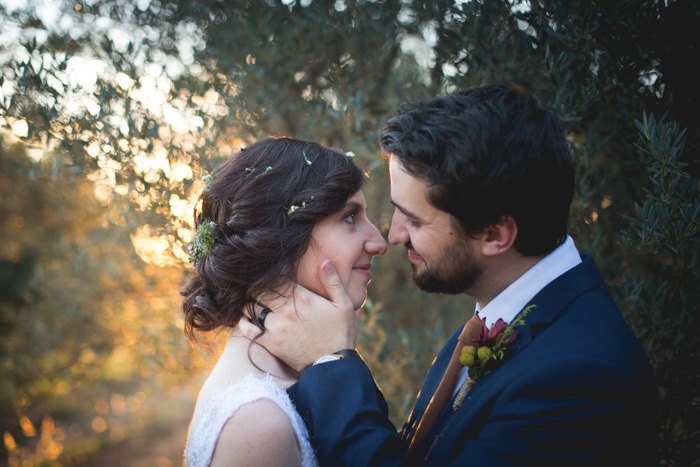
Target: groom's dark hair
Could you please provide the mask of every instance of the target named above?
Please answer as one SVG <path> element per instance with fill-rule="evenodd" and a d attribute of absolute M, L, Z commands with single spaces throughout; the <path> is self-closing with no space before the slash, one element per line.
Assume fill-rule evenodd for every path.
<path fill-rule="evenodd" d="M 410 174 L 429 183 L 428 200 L 435 207 L 452 215 L 468 235 L 476 235 L 505 216 L 511 216 L 519 227 L 515 246 L 523 255 L 538 256 L 550 252 L 566 239 L 568 216 L 574 188 L 574 171 L 567 141 L 560 123 L 555 115 L 538 104 L 534 97 L 513 84 L 476 87 L 424 102 L 403 104 L 396 115 L 386 123 L 381 140 L 383 152 L 397 159 Z"/>

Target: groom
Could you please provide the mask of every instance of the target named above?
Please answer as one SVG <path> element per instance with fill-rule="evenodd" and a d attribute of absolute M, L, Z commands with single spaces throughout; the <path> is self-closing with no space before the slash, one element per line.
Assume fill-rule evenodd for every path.
<path fill-rule="evenodd" d="M 459 339 L 461 328 L 449 339 L 430 369 L 407 422 L 398 433 L 387 419 L 387 406 L 365 363 L 353 353 L 356 323 L 331 264 L 323 264 L 330 302 L 300 289 L 296 295 L 296 307 L 271 303 L 272 312 L 265 321 L 266 331 L 258 341 L 302 373 L 298 383 L 289 389 L 297 408 L 309 426 L 321 465 L 390 465 L 411 464 L 489 466 L 498 465 L 636 465 L 655 464 L 656 400 L 646 356 L 614 303 L 591 256 L 580 255 L 566 230 L 574 184 L 573 167 L 564 133 L 556 117 L 514 85 L 477 87 L 422 103 L 404 106 L 386 125 L 382 135 L 382 150 L 388 155 L 391 178 L 391 200 L 395 209 L 389 233 L 390 243 L 405 245 L 416 285 L 427 292 L 471 295 L 476 301 L 476 317 L 464 314 L 473 335 Z M 491 361 L 490 371 L 478 377 L 459 361 L 459 347 L 473 345 L 481 327 L 477 319 L 490 328 L 498 319 L 514 324 L 517 335 L 500 360 Z M 441 385 L 447 392 L 441 405 L 436 390 Z M 466 396 L 455 404 L 455 397 L 463 386 Z"/>

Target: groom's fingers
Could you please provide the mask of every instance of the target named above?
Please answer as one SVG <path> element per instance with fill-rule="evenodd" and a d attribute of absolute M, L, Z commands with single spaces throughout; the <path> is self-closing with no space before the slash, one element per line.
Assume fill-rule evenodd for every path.
<path fill-rule="evenodd" d="M 334 266 L 329 260 L 325 260 L 320 265 L 321 271 L 320 275 L 322 283 L 330 300 L 338 311 L 333 324 L 340 340 L 335 340 L 339 344 L 343 345 L 335 350 L 354 349 L 357 343 L 357 339 L 359 330 L 359 311 L 355 309 L 351 300 L 345 289 L 337 272 Z"/>
<path fill-rule="evenodd" d="M 241 332 L 298 371 L 302 371 L 323 355 L 354 347 L 356 343 L 359 319 L 336 271 L 330 261 L 324 261 L 319 266 L 319 273 L 327 299 L 297 284 L 293 284 L 288 290 L 270 292 L 257 298 L 257 303 L 251 311 L 249 319 L 244 317 L 240 323 Z M 260 330 L 258 320 L 263 307 L 271 309 L 265 315 L 263 323 L 264 331 Z"/>
<path fill-rule="evenodd" d="M 246 316 L 243 316 L 239 321 L 238 326 L 244 336 L 250 340 L 252 340 L 261 334 L 262 330 Z"/>
<path fill-rule="evenodd" d="M 353 305 L 348 295 L 334 266 L 330 260 L 324 260 L 320 265 L 320 278 L 329 299 L 340 312 L 353 312 Z"/>
<path fill-rule="evenodd" d="M 241 318 L 239 327 L 243 335 L 250 340 L 255 339 L 256 344 L 260 345 L 292 366 L 296 368 L 295 353 L 290 351 L 289 346 L 294 347 L 295 340 L 303 336 L 304 329 L 300 329 L 300 318 L 296 311 L 300 303 L 306 303 L 307 299 L 299 299 L 296 294 L 301 293 L 313 294 L 298 284 L 289 283 L 284 289 L 267 292 L 258 296 L 255 304 L 251 306 L 251 313 Z M 261 313 L 267 309 L 268 311 L 261 320 Z"/>

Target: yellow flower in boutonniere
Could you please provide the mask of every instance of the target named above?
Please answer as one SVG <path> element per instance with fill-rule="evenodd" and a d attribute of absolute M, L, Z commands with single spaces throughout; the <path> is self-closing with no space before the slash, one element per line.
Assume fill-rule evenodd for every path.
<path fill-rule="evenodd" d="M 531 310 L 537 306 L 531 305 L 520 312 L 510 324 L 506 324 L 504 320 L 500 318 L 488 328 L 485 321 L 482 322 L 482 329 L 479 338 L 474 340 L 474 345 L 465 346 L 461 351 L 460 360 L 461 365 L 468 367 L 468 374 L 455 399 L 453 406 L 455 412 L 460 407 L 465 397 L 471 388 L 480 378 L 494 370 L 499 363 L 510 353 L 512 345 L 519 333 L 514 329 L 525 324 L 524 319 Z"/>
<path fill-rule="evenodd" d="M 475 363 L 477 355 L 477 351 L 476 347 L 472 346 L 466 346 L 461 350 L 460 361 L 461 365 L 464 366 L 471 367 Z"/>

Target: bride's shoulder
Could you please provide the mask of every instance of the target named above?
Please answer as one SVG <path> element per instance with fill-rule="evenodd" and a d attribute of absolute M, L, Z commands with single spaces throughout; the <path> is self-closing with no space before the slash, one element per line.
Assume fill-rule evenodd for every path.
<path fill-rule="evenodd" d="M 227 419 L 242 407 L 262 398 L 285 399 L 285 394 L 270 375 L 248 374 L 227 380 L 208 378 L 199 394 L 195 408 L 194 419 L 202 418 L 207 419 L 217 418 L 222 421 Z"/>
<path fill-rule="evenodd" d="M 248 374 L 243 377 L 226 382 L 222 380 L 208 380 L 199 395 L 188 435 L 186 454 L 188 466 L 209 465 L 210 458 L 215 466 L 213 458 L 226 459 L 230 463 L 231 459 L 240 459 L 242 455 L 261 456 L 274 456 L 282 454 L 294 458 L 296 450 L 294 425 L 290 418 L 291 402 L 283 389 L 278 386 L 271 375 Z M 269 457 L 255 457 L 243 462 L 248 465 L 256 465 L 264 461 L 271 465 L 280 463 Z M 294 441 L 292 451 L 288 453 L 289 438 Z M 235 452 L 235 457 L 228 456 Z M 276 446 L 271 449 L 268 445 Z"/>
<path fill-rule="evenodd" d="M 301 460 L 295 432 L 289 416 L 274 402 L 268 399 L 263 398 L 255 400 L 240 407 L 226 422 L 218 438 L 211 463 L 212 466 L 228 464 L 233 458 L 245 465 L 299 465 Z"/>
<path fill-rule="evenodd" d="M 234 459 L 245 465 L 285 465 L 285 459 L 298 459 L 299 455 L 294 423 L 290 418 L 293 408 L 285 391 L 276 384 L 274 378 L 268 374 L 259 375 L 250 374 L 226 383 L 219 381 L 208 381 L 200 392 L 190 427 L 186 451 L 187 465 L 197 466 L 202 465 L 217 465 L 217 459 L 224 464 Z"/>

